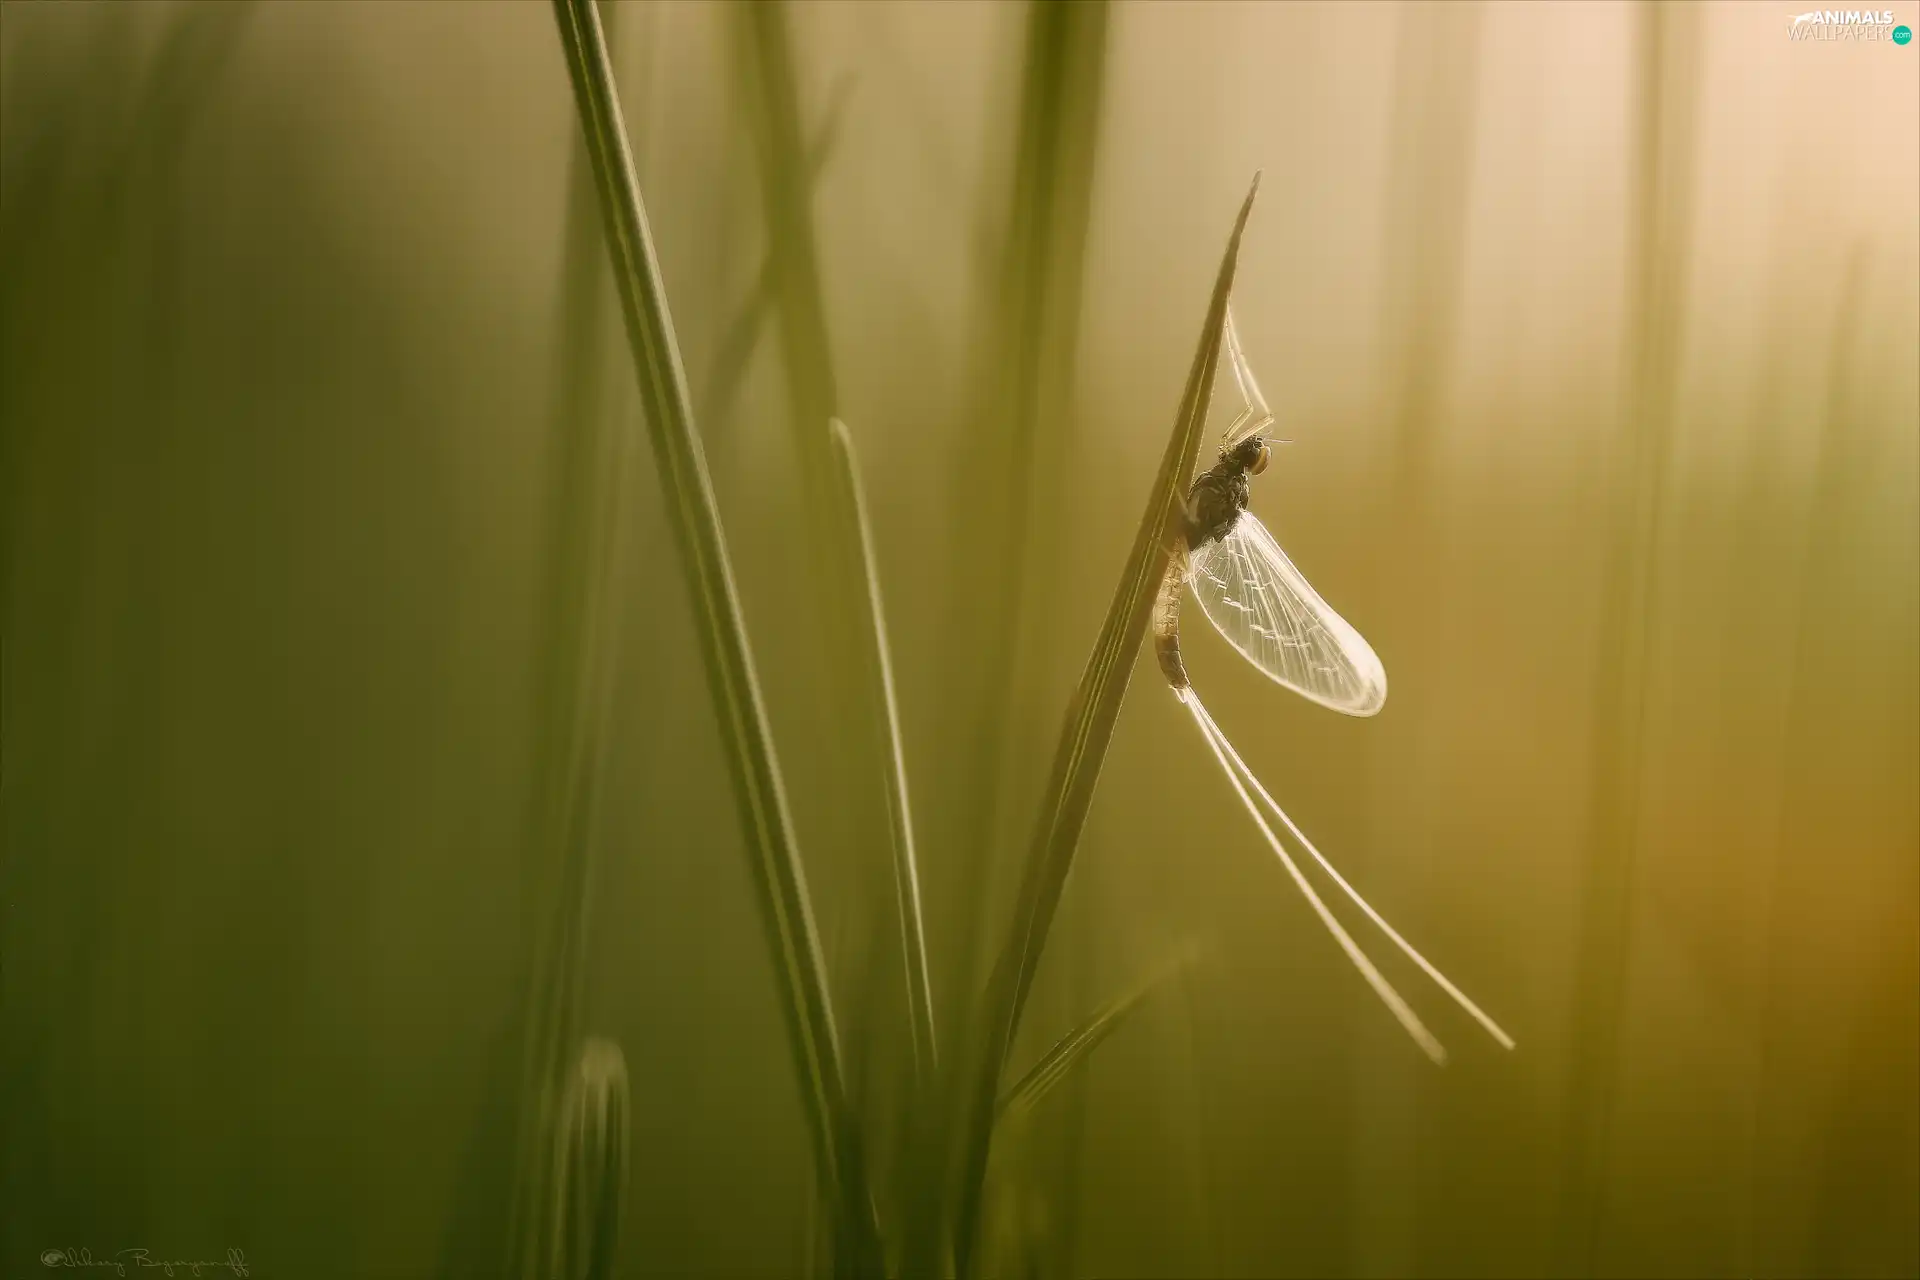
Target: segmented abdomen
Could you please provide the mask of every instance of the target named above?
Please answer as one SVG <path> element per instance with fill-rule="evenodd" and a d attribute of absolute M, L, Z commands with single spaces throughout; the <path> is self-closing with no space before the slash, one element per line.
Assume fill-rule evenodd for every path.
<path fill-rule="evenodd" d="M 1183 694 L 1190 686 L 1179 649 L 1179 613 L 1181 597 L 1189 571 L 1189 557 L 1183 546 L 1171 553 L 1155 605 L 1152 624 L 1156 656 L 1164 676 L 1176 693 Z"/>

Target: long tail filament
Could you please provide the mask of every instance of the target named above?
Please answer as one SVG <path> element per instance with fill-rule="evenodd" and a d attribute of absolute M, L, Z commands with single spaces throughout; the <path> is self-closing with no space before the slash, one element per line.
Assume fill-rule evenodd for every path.
<path fill-rule="evenodd" d="M 1305 850 L 1377 927 L 1504 1048 L 1513 1049 L 1514 1040 L 1397 932 L 1330 864 L 1272 797 L 1230 743 L 1190 686 L 1175 689 L 1176 696 L 1186 705 L 1249 813 L 1304 896 L 1353 964 L 1410 1035 L 1437 1064 L 1446 1062 L 1445 1050 L 1352 939 L 1309 884 L 1248 791 L 1248 784 Z"/>

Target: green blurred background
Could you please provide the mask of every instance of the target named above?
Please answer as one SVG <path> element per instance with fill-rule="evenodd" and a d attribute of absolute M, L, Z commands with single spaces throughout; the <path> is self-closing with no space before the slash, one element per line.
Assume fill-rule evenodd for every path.
<path fill-rule="evenodd" d="M 1377 720 L 1348 721 L 1282 692 L 1192 625 L 1187 664 L 1216 716 L 1281 802 L 1386 915 L 1518 1038 L 1504 1054 L 1401 966 L 1388 969 L 1455 1053 L 1436 1070 L 1407 1043 L 1294 892 L 1143 654 L 1020 1042 L 1015 1067 L 1189 941 L 1204 957 L 1107 1042 L 1054 1108 L 1023 1193 L 1054 1275 L 1915 1276 L 1920 1254 L 1920 50 L 1882 42 L 1790 41 L 1785 5 L 1091 5 L 794 3 L 785 12 L 787 91 L 733 5 L 608 5 L 622 98 L 797 821 L 850 1054 L 900 1020 L 859 780 L 810 592 L 793 406 L 827 397 L 862 449 L 925 871 L 937 1001 L 975 979 L 977 921 L 1000 922 L 1049 753 L 1163 448 L 1231 214 L 1253 170 L 1266 173 L 1234 291 L 1240 332 L 1289 445 L 1257 487 L 1254 508 L 1387 664 L 1394 694 Z M 260 1276 L 494 1275 L 524 1024 L 551 877 L 539 795 L 570 725 L 565 675 L 581 597 L 604 640 L 586 688 L 594 864 L 582 1023 L 622 1044 L 635 1091 L 623 1275 L 797 1275 L 810 1249 L 808 1145 L 682 577 L 609 297 L 571 289 L 566 237 L 576 124 L 551 12 L 540 4 L 6 4 L 0 7 L 0 621 L 0 1275 L 39 1275 L 48 1247 L 213 1258 L 240 1246 Z M 816 150 L 812 227 L 832 384 L 807 390 L 762 279 L 779 210 L 766 166 L 784 131 Z"/>

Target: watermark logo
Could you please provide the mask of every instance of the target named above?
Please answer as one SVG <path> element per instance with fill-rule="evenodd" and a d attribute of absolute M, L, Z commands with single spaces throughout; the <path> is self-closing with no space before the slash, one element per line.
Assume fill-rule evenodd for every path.
<path fill-rule="evenodd" d="M 126 1277 L 131 1269 L 134 1275 L 159 1274 L 169 1277 L 204 1277 L 223 1271 L 234 1280 L 247 1280 L 253 1274 L 242 1249 L 229 1248 L 220 1259 L 200 1259 L 172 1258 L 156 1254 L 145 1248 L 126 1248 L 96 1258 L 88 1248 L 47 1248 L 38 1255 L 42 1266 L 51 1269 L 71 1269 L 88 1275 Z"/>
<path fill-rule="evenodd" d="M 1913 36 L 1907 28 L 1893 26 L 1893 10 L 1810 10 L 1804 13 L 1795 13 L 1788 23 L 1788 36 L 1794 40 L 1892 40 L 1897 44 L 1904 44 Z M 1907 41 L 1899 38 L 1900 31 L 1907 31 Z"/>
<path fill-rule="evenodd" d="M 1790 17 L 1788 33 L 1794 41 L 1872 41 L 1889 40 L 1902 45 L 1911 41 L 1911 32 L 1906 26 L 1896 26 L 1892 10 L 1833 10 L 1824 9 L 1805 12 Z"/>

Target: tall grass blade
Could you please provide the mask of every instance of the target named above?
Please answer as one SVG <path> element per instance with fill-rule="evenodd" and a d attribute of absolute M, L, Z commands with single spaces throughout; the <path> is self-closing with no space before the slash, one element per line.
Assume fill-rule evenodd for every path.
<path fill-rule="evenodd" d="M 1002 1119 L 1014 1113 L 1031 1112 L 1077 1069 L 1085 1065 L 1095 1049 L 1121 1027 L 1127 1019 L 1160 985 L 1182 971 L 1193 959 L 1193 949 L 1188 947 L 1125 993 L 1107 1002 L 1049 1049 L 1022 1078 L 1001 1094 L 996 1114 Z"/>
<path fill-rule="evenodd" d="M 1872 683 L 1875 652 L 1894 638 L 1887 633 L 1871 648 L 1840 620 L 1859 617 L 1859 595 L 1868 590 L 1893 595 L 1878 583 L 1823 571 L 1828 566 L 1871 562 L 1859 547 L 1865 493 L 1872 492 L 1859 473 L 1872 455 L 1876 414 L 1860 368 L 1871 353 L 1872 317 L 1866 305 L 1872 253 L 1862 240 L 1849 250 L 1824 364 L 1825 394 L 1817 426 L 1805 516 L 1791 527 L 1804 546 L 1802 600 L 1786 615 L 1797 619 L 1789 662 L 1785 775 L 1795 780 L 1775 802 L 1769 907 L 1765 915 L 1765 953 L 1771 958 L 1754 1022 L 1760 1043 L 1756 1075 L 1757 1152 L 1797 1149 L 1778 1135 L 1794 1130 L 1795 1099 L 1806 1095 L 1811 1082 L 1846 1061 L 1819 1033 L 1841 1024 L 1838 1016 L 1808 1019 L 1806 1008 L 1827 1006 L 1829 976 L 1804 961 L 1809 953 L 1830 864 L 1805 855 L 1829 840 L 1833 814 L 1819 783 L 1831 763 L 1834 708 L 1849 703 L 1846 687 L 1836 687 L 1835 667 L 1848 667 L 1853 689 Z M 1749 1191 L 1754 1253 L 1766 1258 L 1794 1258 L 1798 1270 L 1816 1270 L 1795 1206 L 1807 1193 L 1815 1172 L 1803 1167 L 1769 1168 L 1766 1160 L 1755 1160 Z M 1821 1000 L 1803 1003 L 1791 997 L 1796 986 L 1821 990 Z M 1887 681 L 1874 691 L 1897 707 L 1900 694 Z M 1771 576 L 1763 589 L 1771 597 L 1783 587 Z M 1860 723 L 1847 715 L 1849 737 L 1862 732 Z"/>
<path fill-rule="evenodd" d="M 746 375 L 768 315 L 774 305 L 780 285 L 778 260 L 770 253 L 719 344 L 705 381 L 706 395 L 703 400 L 710 425 L 724 424 L 745 381 Z M 806 153 L 807 189 L 809 200 L 835 149 L 853 81 L 848 76 L 837 83 L 829 101 L 826 115 Z"/>
<path fill-rule="evenodd" d="M 930 1076 L 938 1061 L 923 919 L 919 873 L 914 845 L 908 784 L 891 659 L 867 509 L 854 446 L 845 423 L 834 418 L 829 427 L 838 464 L 836 478 L 852 535 L 849 553 L 864 581 L 871 625 L 866 632 L 866 660 L 877 685 L 871 698 L 876 710 L 876 732 L 884 748 L 886 792 L 898 922 L 915 1065 L 922 1077 Z"/>
<path fill-rule="evenodd" d="M 79 105 L 52 97 L 55 73 L 29 68 L 58 65 L 45 31 L 11 40 L 0 76 L 9 88 L 9 163 L 0 190 L 0 244 L 6 247 L 5 271 L 0 271 L 0 351 L 10 367 L 0 368 L 0 398 L 9 427 L 21 420 L 10 399 L 29 379 L 21 372 L 39 366 L 48 327 L 29 299 L 77 291 L 75 280 L 50 275 L 73 262 L 69 244 L 92 244 L 94 269 L 110 277 L 125 272 L 137 237 L 116 230 L 144 197 L 152 210 L 140 223 L 157 249 L 176 233 L 179 210 L 191 200 L 172 188 L 180 181 L 181 153 L 225 78 L 258 7 L 257 0 L 166 15 L 152 55 L 143 60 L 135 50 L 140 15 L 108 9 L 86 15 L 97 27 L 88 37 L 96 68 L 106 69 L 114 92 Z M 0 512 L 25 507 L 21 431 L 0 431 Z M 12 634 L 14 612 L 12 522 L 0 520 L 0 634 Z M 174 254 L 163 250 L 153 253 L 154 292 L 163 303 L 185 288 L 173 274 Z M 151 334 L 161 377 L 172 378 L 178 331 L 165 322 Z M 97 162 L 102 149 L 80 145 L 76 139 L 95 132 L 114 135 L 104 167 Z M 150 314 L 169 318 L 174 309 L 157 304 Z"/>
<path fill-rule="evenodd" d="M 741 10 L 760 126 L 754 132 L 760 150 L 762 191 L 769 246 L 768 270 L 775 284 L 772 297 L 782 326 L 796 453 L 799 458 L 807 512 L 818 521 L 824 521 L 831 486 L 829 448 L 819 429 L 836 411 L 837 394 L 812 216 L 812 164 L 801 131 L 801 116 L 787 5 L 775 0 Z"/>
<path fill-rule="evenodd" d="M 889 834 L 881 797 L 865 784 L 885 769 L 862 712 L 870 680 L 856 656 L 864 649 L 865 609 L 845 549 L 850 540 L 845 509 L 835 502 L 836 466 L 825 425 L 836 413 L 838 391 L 812 204 L 814 159 L 803 136 L 798 63 L 791 26 L 795 9 L 782 0 L 736 8 L 743 58 L 743 85 L 752 101 L 773 314 L 777 321 L 806 523 L 806 564 L 814 607 L 801 621 L 795 641 L 815 645 L 818 678 L 810 684 L 815 722 L 841 748 L 805 762 L 811 784 L 843 800 L 817 814 L 826 849 L 850 853 L 833 873 L 853 871 L 854 910 L 880 898 Z M 878 910 L 861 912 L 878 923 Z"/>
<path fill-rule="evenodd" d="M 956 991 L 974 991 L 987 934 L 985 923 L 1004 825 L 1008 777 L 1023 775 L 1040 749 L 1044 727 L 1022 735 L 1020 639 L 1031 617 L 1034 583 L 1025 548 L 1056 531 L 1043 522 L 1060 519 L 1056 504 L 1043 497 L 1036 483 L 1066 464 L 1073 373 L 1078 346 L 1083 272 L 1104 84 L 1109 8 L 1103 3 L 1031 4 L 1028 9 L 1024 75 L 1011 195 L 984 333 L 977 339 L 976 401 L 952 477 L 953 507 L 973 513 L 971 532 L 953 552 L 948 616 L 942 629 L 952 665 L 972 690 L 958 700 L 964 720 L 956 731 L 968 754 L 956 776 L 957 846 L 966 872 L 953 908 L 959 940 L 947 983 Z"/>
<path fill-rule="evenodd" d="M 609 1280 L 613 1277 L 630 1170 L 630 1085 L 624 1056 L 616 1042 L 591 1037 L 583 1046 L 560 1095 L 552 1175 L 555 1227 L 544 1275 L 559 1280 Z"/>
<path fill-rule="evenodd" d="M 1196 355 L 1163 458 L 1129 557 L 1100 634 L 1069 708 L 1029 853 L 1012 928 L 983 997 L 982 1019 L 970 1078 L 961 1078 L 957 1111 L 961 1126 L 954 1247 L 960 1275 L 970 1275 L 1001 1074 L 1045 945 L 1152 608 L 1176 536 L 1182 531 L 1182 512 L 1210 402 L 1240 243 L 1260 181 L 1257 174 L 1237 216 L 1220 266 Z"/>
<path fill-rule="evenodd" d="M 788 6 L 780 0 L 739 9 L 750 70 L 747 83 L 757 108 L 757 127 L 753 131 L 760 157 L 760 182 L 768 246 L 765 275 L 780 328 L 789 401 L 789 421 L 801 475 L 804 508 L 809 522 L 808 547 L 813 584 L 824 606 L 815 615 L 827 648 L 829 711 L 852 704 L 852 681 L 840 656 L 852 650 L 852 592 L 837 554 L 838 513 L 831 500 L 834 488 L 832 450 L 820 427 L 836 414 L 838 394 L 812 209 L 813 162 L 801 131 L 801 109 Z"/>
<path fill-rule="evenodd" d="M 695 609 L 697 631 L 732 777 L 768 943 L 776 965 L 783 1011 L 821 1177 L 836 1221 L 838 1267 L 869 1274 L 876 1269 L 879 1243 L 857 1121 L 847 1103 L 836 1030 L 807 891 L 765 710 L 756 680 L 711 482 L 694 422 L 686 378 L 618 105 L 599 17 L 591 0 L 555 0 L 555 11 L 598 187 L 607 238 L 647 424 Z"/>
<path fill-rule="evenodd" d="M 888 1168 L 895 1209 L 902 1217 L 901 1247 L 931 1233 L 928 1225 L 938 1221 L 938 1161 L 928 1159 L 928 1137 L 940 1066 L 918 861 L 894 677 L 871 529 L 855 446 L 843 421 L 829 423 L 836 461 L 840 523 L 853 576 L 864 587 L 869 625 L 859 629 L 862 663 L 868 675 L 865 701 L 873 724 L 872 734 L 881 749 L 877 761 L 886 803 L 894 893 L 893 912 L 907 1013 L 908 1047 L 903 1054 L 892 1028 L 898 1024 L 869 1002 L 854 1030 L 862 1056 L 889 1058 L 895 1087 L 888 1129 L 872 1108 L 880 1097 L 868 1072 L 855 1099 L 872 1133 L 882 1134 L 891 1144 Z M 876 917 L 869 967 L 880 962 L 884 937 Z M 870 993 L 876 985 L 870 973 L 863 987 Z"/>
<path fill-rule="evenodd" d="M 611 698 L 619 526 L 623 451 L 610 419 L 606 379 L 608 343 L 603 241 L 591 159 L 581 139 L 573 149 L 565 228 L 557 352 L 546 580 L 541 619 L 546 628 L 536 761 L 541 773 L 531 816 L 529 894 L 542 933 L 535 939 L 524 1058 L 520 1182 L 508 1233 L 525 1276 L 541 1275 L 540 1261 L 550 1258 L 561 1223 L 542 1214 L 554 1201 L 536 1154 L 551 1146 L 553 1117 L 547 1105 L 564 1071 L 564 1057 L 578 1036 L 594 862 L 593 825 Z"/>
<path fill-rule="evenodd" d="M 1472 208 L 1486 6 L 1478 2 L 1397 7 L 1388 173 L 1384 193 L 1381 386 L 1382 475 L 1373 515 L 1373 594 L 1368 631 L 1387 649 L 1394 682 L 1394 716 L 1403 731 L 1368 737 L 1364 838 L 1354 842 L 1355 871 L 1381 871 L 1392 856 L 1412 897 L 1429 869 L 1439 792 L 1426 747 L 1436 739 L 1433 693 L 1450 682 L 1434 646 L 1401 640 L 1421 635 L 1453 605 L 1442 561 L 1439 510 L 1449 392 L 1459 340 Z M 1411 1056 L 1383 1050 L 1375 1019 L 1357 1023 L 1346 1050 L 1351 1060 L 1334 1107 L 1351 1117 L 1353 1157 L 1347 1170 L 1356 1208 L 1347 1231 L 1351 1267 L 1360 1273 L 1401 1274 L 1417 1268 L 1417 1126 L 1412 1123 L 1418 1064 Z"/>
<path fill-rule="evenodd" d="M 872 731 L 886 716 L 871 600 L 858 546 L 862 538 L 831 430 L 821 430 L 835 414 L 838 391 L 813 204 L 815 180 L 836 139 L 850 82 L 840 80 L 812 145 L 803 134 L 800 71 L 793 26 L 804 9 L 780 1 L 737 8 L 746 90 L 752 105 L 767 248 L 764 281 L 778 332 L 808 525 L 808 566 L 817 607 L 808 621 L 820 646 L 820 724 L 842 748 L 815 763 L 815 780 L 844 801 L 822 817 L 834 846 L 852 854 L 835 872 L 850 876 L 848 887 L 874 931 L 868 954 L 877 963 L 894 935 L 901 939 L 909 1035 L 895 1036 L 896 1016 L 848 1025 L 847 1034 L 859 1039 L 863 1071 L 852 1099 L 859 1108 L 877 1167 L 897 1173 L 901 1156 L 912 1158 L 910 1138 L 887 1120 L 895 1109 L 914 1115 L 922 1077 L 933 1068 L 931 1008 L 917 901 L 907 922 L 898 908 L 904 888 L 917 900 L 917 875 L 901 874 L 904 778 L 888 749 L 892 734 Z M 872 997 L 877 972 L 861 975 Z M 893 1175 L 888 1190 L 900 1191 L 902 1179 Z"/>
<path fill-rule="evenodd" d="M 1024 62 L 1008 206 L 977 239 L 983 261 L 993 261 L 972 346 L 971 392 L 958 454 L 951 469 L 950 503 L 968 514 L 968 529 L 951 556 L 940 660 L 956 691 L 948 736 L 961 743 L 962 760 L 934 793 L 949 858 L 958 868 L 953 894 L 941 901 L 938 926 L 957 941 L 939 957 L 953 1044 L 973 1030 L 988 943 L 987 910 L 1007 861 L 1008 778 L 1030 776 L 1047 730 L 1020 702 L 1020 639 L 1030 622 L 1032 581 L 1024 549 L 1052 531 L 1042 522 L 1059 516 L 1039 495 L 1036 478 L 1064 465 L 1081 310 L 1082 277 L 1105 74 L 1109 6 L 1098 3 L 1027 4 Z M 943 1247 L 937 1223 L 908 1223 L 910 1269 L 927 1270 Z M 950 1152 L 936 1155 L 932 1180 L 945 1179 Z M 950 1050 L 946 1068 L 964 1073 L 966 1064 Z"/>
<path fill-rule="evenodd" d="M 1626 308 L 1628 364 L 1621 429 L 1624 456 L 1615 477 L 1600 625 L 1579 947 L 1571 1008 L 1577 1009 L 1568 1057 L 1573 1069 L 1565 1100 L 1566 1160 L 1556 1246 L 1562 1270 L 1584 1274 L 1596 1271 L 1602 1227 L 1603 1190 L 1631 933 L 1632 895 L 1640 817 L 1649 649 L 1672 443 L 1675 393 L 1685 305 L 1685 251 L 1692 199 L 1699 52 L 1698 13 L 1646 3 L 1637 8 L 1636 121 Z"/>

